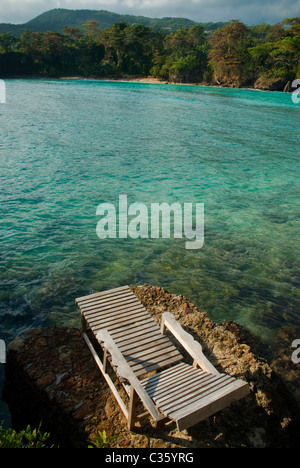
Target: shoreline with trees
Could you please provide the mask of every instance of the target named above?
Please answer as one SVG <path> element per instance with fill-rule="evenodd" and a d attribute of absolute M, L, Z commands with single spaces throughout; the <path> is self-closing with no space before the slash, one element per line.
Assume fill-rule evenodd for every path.
<path fill-rule="evenodd" d="M 201 25 L 181 28 L 174 32 L 155 32 L 148 27 L 140 24 L 115 23 L 104 31 L 100 31 L 98 21 L 89 21 L 83 25 L 83 31 L 73 27 L 65 27 L 61 33 L 51 31 L 43 32 L 24 31 L 19 38 L 9 32 L 0 34 L 0 78 L 61 78 L 104 79 L 129 81 L 145 79 L 168 83 L 244 88 L 250 88 L 275 91 L 290 91 L 291 82 L 300 76 L 300 17 L 285 20 L 273 26 L 265 24 L 248 27 L 238 20 L 233 20 L 228 24 L 207 34 Z"/>

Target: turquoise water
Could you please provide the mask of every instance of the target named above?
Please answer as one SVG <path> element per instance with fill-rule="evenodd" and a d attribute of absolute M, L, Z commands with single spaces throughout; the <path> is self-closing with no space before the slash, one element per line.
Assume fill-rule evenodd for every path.
<path fill-rule="evenodd" d="M 290 94 L 262 92 L 251 90 L 84 80 L 6 80 L 7 104 L 0 104 L 0 150 L 1 210 L 0 229 L 1 321 L 0 338 L 8 342 L 28 328 L 57 324 L 79 325 L 78 311 L 74 303 L 75 297 L 96 291 L 125 284 L 154 284 L 186 296 L 215 321 L 235 320 L 269 342 L 277 330 L 287 325 L 299 326 L 299 117 L 300 105 L 293 104 Z M 205 203 L 205 242 L 200 250 L 186 250 L 183 239 L 99 239 L 96 234 L 96 207 L 103 202 L 118 203 L 119 194 L 127 194 L 129 202 Z"/>

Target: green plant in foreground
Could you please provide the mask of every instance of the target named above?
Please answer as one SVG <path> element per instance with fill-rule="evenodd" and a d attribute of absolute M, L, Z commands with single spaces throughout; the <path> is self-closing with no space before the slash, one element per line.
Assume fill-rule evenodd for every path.
<path fill-rule="evenodd" d="M 119 435 L 116 435 L 108 437 L 105 430 L 103 430 L 102 435 L 100 431 L 98 431 L 98 436 L 95 436 L 95 438 L 91 445 L 88 446 L 88 448 L 107 448 L 112 440 L 116 439 L 120 437 Z"/>
<path fill-rule="evenodd" d="M 49 433 L 44 433 L 42 434 L 39 430 L 35 429 L 32 430 L 29 424 L 26 429 L 18 432 L 11 428 L 5 429 L 0 426 L 0 448 L 44 448 L 46 442 L 50 435 Z"/>

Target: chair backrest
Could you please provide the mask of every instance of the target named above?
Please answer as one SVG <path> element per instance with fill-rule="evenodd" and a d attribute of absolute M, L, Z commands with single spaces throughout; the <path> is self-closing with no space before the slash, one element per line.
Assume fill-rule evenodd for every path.
<path fill-rule="evenodd" d="M 107 330 L 129 364 L 135 375 L 139 377 L 149 372 L 163 368 L 182 361 L 183 357 L 168 337 L 161 334 L 159 325 L 155 321 L 132 291 L 128 285 L 115 289 L 94 294 L 75 299 L 84 317 L 96 337 L 100 330 Z"/>

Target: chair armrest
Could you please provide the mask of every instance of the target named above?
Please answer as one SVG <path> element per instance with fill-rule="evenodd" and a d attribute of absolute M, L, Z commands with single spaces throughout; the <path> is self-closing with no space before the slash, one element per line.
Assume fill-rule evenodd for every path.
<path fill-rule="evenodd" d="M 217 375 L 220 373 L 217 370 L 210 362 L 203 353 L 201 344 L 199 342 L 195 341 L 193 337 L 183 329 L 179 322 L 175 319 L 174 315 L 168 312 L 162 314 L 161 333 L 164 334 L 166 327 L 186 350 L 194 360 L 194 363 L 198 364 L 204 371 Z"/>
<path fill-rule="evenodd" d="M 119 349 L 111 336 L 107 330 L 100 330 L 97 334 L 97 338 L 104 348 L 110 353 L 113 366 L 115 366 L 118 374 L 129 382 L 135 390 L 138 395 L 146 408 L 154 419 L 157 421 L 161 420 L 163 417 L 156 407 L 146 391 L 143 387 L 140 382 L 131 369 L 129 365 Z"/>

